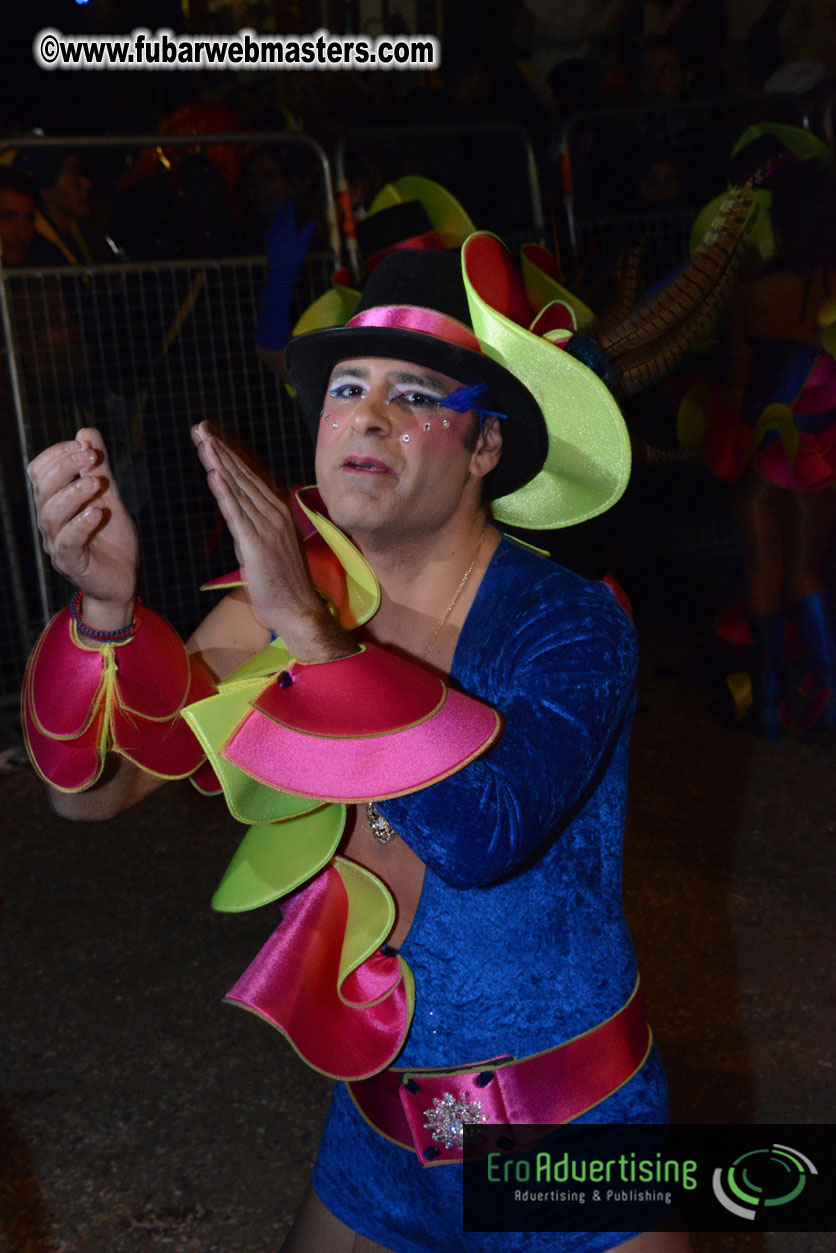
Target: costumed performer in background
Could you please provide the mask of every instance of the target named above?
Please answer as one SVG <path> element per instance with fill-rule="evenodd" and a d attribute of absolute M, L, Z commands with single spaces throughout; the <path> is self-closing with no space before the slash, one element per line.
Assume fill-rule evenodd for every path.
<path fill-rule="evenodd" d="M 339 1078 L 310 1189 L 285 1251 L 604 1250 L 680 1253 L 688 1238 L 671 1232 L 461 1232 L 462 1125 L 471 1121 L 657 1123 L 666 1120 L 666 1083 L 641 1006 L 634 953 L 620 901 L 628 735 L 635 694 L 636 638 L 627 613 L 607 586 L 587 582 L 499 533 L 491 518 L 529 527 L 569 525 L 606 510 L 622 493 L 629 473 L 629 440 L 611 393 L 589 368 L 498 312 L 484 293 L 510 278 L 510 259 L 495 237 L 476 235 L 462 254 L 398 252 L 376 269 L 348 326 L 299 337 L 287 350 L 292 381 L 317 427 L 317 490 L 298 497 L 310 537 L 300 544 L 290 512 L 206 423 L 193 431 L 198 454 L 234 538 L 246 586 L 229 594 L 197 629 L 185 650 L 165 623 L 135 601 L 137 535 L 109 476 L 106 449 L 92 429 L 43 452 L 29 467 L 42 530 L 52 562 L 79 590 L 37 643 L 25 681 L 24 710 L 28 747 L 61 815 L 106 819 L 171 778 L 196 771 L 202 787 L 221 786 L 234 814 L 251 825 L 215 899 L 217 908 L 238 909 L 282 897 L 283 920 L 228 996 L 277 1026 L 311 1066 Z"/>
<path fill-rule="evenodd" d="M 836 726 L 836 630 L 826 561 L 836 520 L 836 371 L 834 328 L 836 313 L 836 173 L 811 159 L 799 161 L 789 156 L 780 159 L 765 185 L 771 195 L 769 218 L 777 243 L 775 255 L 737 290 L 731 306 L 731 361 L 727 392 L 734 414 L 709 448 L 709 465 L 721 477 L 737 483 L 744 544 L 744 600 L 755 647 L 751 725 L 763 737 L 772 741 L 788 729 L 790 714 L 784 678 L 786 616 L 795 617 L 811 672 L 804 685 L 805 704 L 800 716 L 802 735 L 809 738 L 829 737 Z"/>

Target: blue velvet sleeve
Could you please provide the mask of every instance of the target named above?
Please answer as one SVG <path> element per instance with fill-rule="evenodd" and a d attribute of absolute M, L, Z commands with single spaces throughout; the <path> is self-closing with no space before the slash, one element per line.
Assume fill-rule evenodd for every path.
<path fill-rule="evenodd" d="M 501 738 L 484 756 L 449 779 L 414 794 L 377 805 L 380 811 L 420 858 L 449 885 L 464 888 L 492 882 L 520 866 L 577 813 L 591 795 L 633 704 L 637 655 L 635 632 L 627 615 L 608 590 L 553 567 L 554 575 L 525 582 L 511 576 L 474 618 L 478 597 L 462 632 L 453 665 L 453 676 L 467 692 L 492 704 L 505 720 Z"/>

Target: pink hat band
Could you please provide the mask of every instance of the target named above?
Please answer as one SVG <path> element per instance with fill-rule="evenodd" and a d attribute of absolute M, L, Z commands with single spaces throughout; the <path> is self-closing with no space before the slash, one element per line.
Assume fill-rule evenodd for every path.
<path fill-rule="evenodd" d="M 368 327 L 404 330 L 428 335 L 467 350 L 481 354 L 482 350 L 478 339 L 471 329 L 456 319 L 434 310 L 418 306 L 395 305 L 373 307 L 354 316 L 346 325 L 350 327 Z"/>

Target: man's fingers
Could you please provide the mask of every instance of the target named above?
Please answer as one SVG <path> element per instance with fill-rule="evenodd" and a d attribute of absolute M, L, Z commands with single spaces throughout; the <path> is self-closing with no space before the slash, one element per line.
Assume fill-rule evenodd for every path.
<path fill-rule="evenodd" d="M 101 432 L 96 428 L 91 427 L 89 428 L 80 428 L 76 433 L 75 439 L 85 447 L 94 448 L 100 451 L 107 458 L 107 453 L 106 446 Z"/>
<path fill-rule="evenodd" d="M 39 510 L 39 526 L 46 541 L 53 546 L 61 530 L 83 510 L 87 509 L 93 500 L 101 490 L 101 483 L 97 478 L 85 476 L 76 479 L 58 491 L 52 493 L 44 502 Z"/>
<path fill-rule="evenodd" d="M 35 457 L 29 464 L 27 469 L 30 480 L 35 486 L 58 464 L 66 457 L 75 454 L 85 454 L 90 455 L 90 450 L 84 450 L 77 440 L 61 442 L 50 446 Z"/>
<path fill-rule="evenodd" d="M 48 549 L 48 553 L 55 568 L 74 581 L 82 580 L 89 563 L 89 544 L 102 519 L 103 509 L 96 504 L 90 504 L 87 508 L 69 520 L 61 529 Z"/>
<path fill-rule="evenodd" d="M 93 452 L 96 459 L 93 464 L 95 472 L 104 475 L 103 484 L 105 497 L 112 503 L 121 502 L 121 495 L 110 464 L 106 445 L 100 431 L 96 428 L 80 428 L 75 437 L 83 447 Z"/>
<path fill-rule="evenodd" d="M 224 470 L 230 479 L 238 479 L 242 485 L 247 485 L 255 496 L 269 506 L 273 502 L 283 504 L 264 481 L 230 445 L 216 433 L 210 422 L 205 421 L 191 428 L 191 437 L 197 448 L 200 459 L 207 469 L 213 466 Z"/>
<path fill-rule="evenodd" d="M 230 481 L 234 481 L 239 492 L 249 496 L 261 516 L 267 518 L 276 510 L 284 517 L 287 508 L 257 474 L 244 462 L 242 458 L 220 439 L 214 436 L 211 442 L 217 456 L 217 463 L 224 471 Z"/>
<path fill-rule="evenodd" d="M 239 541 L 245 529 L 255 530 L 255 522 L 246 509 L 246 500 L 241 499 L 223 471 L 215 467 L 211 467 L 207 476 L 208 485 L 219 506 L 235 542 Z"/>
<path fill-rule="evenodd" d="M 95 469 L 98 454 L 92 450 L 85 450 L 76 445 L 73 450 L 42 464 L 40 469 L 30 473 L 36 506 L 40 512 L 55 494 L 60 492 L 80 476 L 88 474 Z"/>
<path fill-rule="evenodd" d="M 214 470 L 221 474 L 228 489 L 248 514 L 276 526 L 275 514 L 271 516 L 271 509 L 277 502 L 275 497 L 265 489 L 259 478 L 250 471 L 241 458 L 219 439 L 211 434 L 205 435 L 199 427 L 198 455 L 202 465 L 209 471 Z"/>

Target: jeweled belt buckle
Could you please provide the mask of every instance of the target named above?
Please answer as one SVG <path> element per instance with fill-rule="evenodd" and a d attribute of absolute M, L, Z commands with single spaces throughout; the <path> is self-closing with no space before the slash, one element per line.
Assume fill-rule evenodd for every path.
<path fill-rule="evenodd" d="M 433 1073 L 403 1074 L 399 1093 L 417 1155 L 424 1165 L 463 1160 L 465 1144 L 465 1128 L 485 1123 L 505 1121 L 504 1107 L 493 1067 L 510 1059 L 504 1058 L 486 1064 L 486 1069 L 462 1073 Z M 477 1149 L 488 1140 L 488 1132 L 467 1132 L 467 1150 Z"/>

